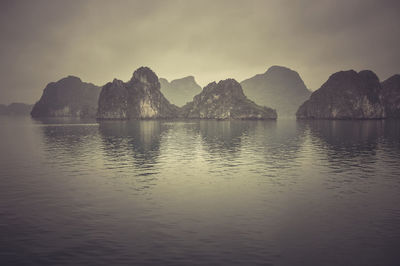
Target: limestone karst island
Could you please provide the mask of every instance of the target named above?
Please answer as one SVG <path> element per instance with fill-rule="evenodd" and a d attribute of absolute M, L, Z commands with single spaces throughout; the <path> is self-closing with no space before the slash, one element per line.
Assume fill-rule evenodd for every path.
<path fill-rule="evenodd" d="M 141 67 L 136 70 L 129 81 L 125 82 L 121 80 L 115 79 L 101 87 L 81 81 L 78 77 L 69 76 L 58 81 L 49 83 L 44 90 L 41 98 L 33 107 L 31 113 L 32 117 L 88 117 L 103 120 L 156 119 L 239 119 L 274 120 L 278 117 L 296 117 L 300 119 L 375 119 L 396 118 L 400 117 L 400 75 L 395 75 L 382 82 L 372 71 L 366 70 L 357 72 L 353 70 L 334 72 L 318 90 L 311 92 L 307 88 L 298 73 L 285 67 L 273 66 L 263 74 L 258 74 L 240 83 L 233 79 L 228 79 L 210 83 L 202 89 L 191 76 L 169 82 L 165 79 L 159 78 L 149 67 Z M 3 112 L 8 112 L 5 105 Z"/>

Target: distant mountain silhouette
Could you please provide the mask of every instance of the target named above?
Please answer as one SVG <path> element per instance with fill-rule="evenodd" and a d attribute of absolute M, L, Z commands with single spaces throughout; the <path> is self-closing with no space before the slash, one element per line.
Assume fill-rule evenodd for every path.
<path fill-rule="evenodd" d="M 99 97 L 97 117 L 99 119 L 138 119 L 161 118 L 170 118 L 177 117 L 179 108 L 168 101 L 164 96 L 160 90 L 160 83 L 156 74 L 149 67 L 141 67 L 133 73 L 131 80 L 125 83 L 120 80 L 114 79 L 114 81 L 106 84 L 102 89 Z"/>
<path fill-rule="evenodd" d="M 82 82 L 80 78 L 73 76 L 69 76 L 56 82 L 49 83 L 44 90 L 40 99 L 34 106 L 31 113 L 32 117 L 94 117 L 97 109 L 97 102 L 100 90 L 101 88 L 90 83 Z"/>
<path fill-rule="evenodd" d="M 396 74 L 381 83 L 382 87 L 382 94 L 381 92 L 383 103 L 385 107 L 386 114 L 388 118 L 400 118 L 400 75 Z"/>
<path fill-rule="evenodd" d="M 380 96 L 381 90 L 381 85 L 377 76 L 372 71 L 366 70 L 358 72 L 352 70 L 347 71 L 340 71 L 330 76 L 328 80 L 317 91 L 313 92 L 309 99 L 302 104 L 296 114 L 298 119 L 378 119 L 386 117 L 384 107 Z"/>
<path fill-rule="evenodd" d="M 182 106 L 193 99 L 194 96 L 201 92 L 202 88 L 197 84 L 193 76 L 188 76 L 183 78 L 179 79 L 172 80 L 171 82 L 163 78 L 159 79 L 161 87 L 161 91 L 170 102 L 178 106 Z"/>
<path fill-rule="evenodd" d="M 6 105 L 0 104 L 0 115 L 29 115 L 32 109 L 33 105 L 29 104 L 21 103 L 12 103 L 8 105 Z"/>
<path fill-rule="evenodd" d="M 271 66 L 265 73 L 256 75 L 253 77 L 245 80 L 241 82 L 244 92 L 248 97 L 250 99 L 254 101 L 258 104 L 268 106 L 277 110 L 279 117 L 294 117 L 299 106 L 309 97 L 311 93 L 307 88 L 298 73 L 288 68 L 279 66 Z"/>
<path fill-rule="evenodd" d="M 277 119 L 276 111 L 270 108 L 257 105 L 246 97 L 243 92 L 241 85 L 235 79 L 228 79 L 218 82 L 220 83 L 213 82 L 207 85 L 202 91 L 202 92 L 194 97 L 192 102 L 187 103 L 186 105 L 182 107 L 181 113 L 184 118 L 218 119 Z"/>

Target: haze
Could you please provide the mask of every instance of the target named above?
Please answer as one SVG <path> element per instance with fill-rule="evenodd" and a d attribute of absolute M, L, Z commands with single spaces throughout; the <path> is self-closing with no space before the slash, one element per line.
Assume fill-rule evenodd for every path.
<path fill-rule="evenodd" d="M 400 17 L 400 1 L 369 1 L 363 0 L 341 1 L 323 1 L 319 0 L 299 1 L 280 0 L 266 1 L 189 1 L 103 1 L 99 0 L 75 1 L 0 1 L 0 68 L 1 74 L 0 103 L 21 102 L 33 103 L 38 100 L 46 84 L 69 75 L 74 75 L 100 86 L 116 77 L 126 81 L 139 66 L 149 66 L 160 76 L 169 80 L 193 74 L 201 87 L 212 81 L 233 77 L 239 81 L 265 71 L 272 65 L 283 65 L 298 71 L 308 87 L 312 90 L 318 89 L 325 80 L 334 72 L 347 69 L 371 69 L 383 80 L 396 73 L 400 73 Z"/>

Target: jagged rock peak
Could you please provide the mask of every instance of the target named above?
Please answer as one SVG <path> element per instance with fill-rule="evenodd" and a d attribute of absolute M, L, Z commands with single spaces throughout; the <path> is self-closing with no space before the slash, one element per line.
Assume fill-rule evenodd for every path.
<path fill-rule="evenodd" d="M 255 103 L 251 101 L 244 95 L 241 85 L 235 79 L 228 79 L 217 82 L 219 83 L 213 82 L 209 83 L 202 91 L 202 92 L 194 97 L 192 102 L 187 103 L 186 105 L 182 107 L 181 112 L 182 116 L 186 118 L 215 119 L 276 119 L 276 111 L 270 108 L 256 105 Z"/>
<path fill-rule="evenodd" d="M 322 85 L 321 89 L 326 90 L 334 86 L 337 90 L 344 91 L 348 91 L 348 86 L 352 85 L 355 86 L 355 89 L 366 94 L 366 95 L 371 102 L 379 102 L 378 95 L 380 92 L 381 87 L 378 76 L 371 70 L 363 70 L 357 73 L 355 70 L 348 70 L 346 71 L 340 71 L 330 76 L 327 82 Z"/>
<path fill-rule="evenodd" d="M 206 86 L 204 87 L 203 92 L 208 92 L 213 90 L 213 92 L 218 93 L 223 93 L 227 91 L 238 91 L 238 90 L 242 91 L 241 85 L 236 80 L 232 79 L 227 79 L 223 80 L 220 80 L 217 84 L 215 81 L 211 82 Z"/>
<path fill-rule="evenodd" d="M 240 87 L 240 85 L 235 79 L 229 78 L 227 78 L 229 79 L 221 80 L 217 83 L 221 86 L 234 86 L 238 87 L 236 86 Z"/>
<path fill-rule="evenodd" d="M 357 77 L 358 73 L 354 70 L 350 69 L 352 70 L 344 70 L 336 72 L 330 75 L 328 79 L 323 85 L 328 82 L 336 82 L 353 79 L 356 77 Z"/>
<path fill-rule="evenodd" d="M 218 87 L 219 89 L 228 90 L 233 90 L 240 89 L 241 91 L 241 85 L 234 79 L 228 78 L 230 79 L 221 80 L 217 83 L 214 81 L 209 83 L 205 88 L 211 88 Z"/>
<path fill-rule="evenodd" d="M 325 89 L 325 87 L 329 87 L 336 86 L 338 90 L 346 90 L 347 88 L 346 84 L 352 84 L 361 89 L 376 93 L 380 90 L 380 82 L 378 77 L 373 71 L 369 70 L 364 70 L 357 72 L 354 70 L 348 70 L 344 71 L 340 71 L 335 73 L 330 76 L 326 82 L 322 85 L 321 89 Z"/>
<path fill-rule="evenodd" d="M 298 119 L 380 119 L 386 117 L 384 107 L 380 96 L 382 88 L 378 78 L 375 73 L 369 70 L 365 70 L 358 72 L 351 70 L 335 72 L 329 78 L 317 91 L 313 92 L 309 99 L 301 105 L 296 114 Z"/>
<path fill-rule="evenodd" d="M 99 97 L 97 116 L 98 119 L 142 119 L 165 118 L 173 118 L 178 116 L 178 107 L 169 103 L 160 90 L 160 83 L 156 74 L 149 67 L 141 67 L 134 72 L 131 80 L 126 83 L 116 79 L 108 83 L 103 87 Z"/>
<path fill-rule="evenodd" d="M 157 75 L 148 67 L 141 67 L 134 71 L 134 72 L 130 82 L 139 82 L 147 84 L 155 84 L 159 89 L 159 81 Z"/>
<path fill-rule="evenodd" d="M 377 76 L 373 71 L 369 70 L 363 70 L 357 73 L 355 70 L 352 69 L 350 70 L 339 71 L 333 74 L 329 77 L 328 81 L 332 80 L 339 80 L 354 79 L 358 77 L 365 78 L 365 79 L 374 80 L 379 82 L 379 78 Z"/>
<path fill-rule="evenodd" d="M 206 87 L 213 87 L 217 85 L 216 81 L 212 81 L 214 82 L 210 82 L 209 85 L 208 83 Z"/>
<path fill-rule="evenodd" d="M 217 85 L 217 92 L 224 92 L 229 91 L 235 94 L 239 94 L 240 96 L 244 96 L 244 94 L 241 85 L 234 79 L 230 79 L 232 78 L 228 79 L 227 79 L 219 81 Z"/>
<path fill-rule="evenodd" d="M 124 84 L 125 83 L 121 80 L 114 78 L 112 82 L 112 84 L 120 86 L 123 86 Z"/>

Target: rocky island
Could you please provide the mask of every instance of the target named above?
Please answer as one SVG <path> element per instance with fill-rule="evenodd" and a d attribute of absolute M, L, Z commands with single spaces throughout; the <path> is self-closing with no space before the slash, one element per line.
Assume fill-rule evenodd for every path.
<path fill-rule="evenodd" d="M 0 115 L 29 115 L 32 109 L 33 105 L 24 103 L 12 103 L 8 105 L 0 104 Z"/>
<path fill-rule="evenodd" d="M 331 75 L 327 81 L 317 90 L 312 93 L 309 99 L 300 106 L 296 114 L 298 119 L 379 119 L 387 117 L 381 95 L 381 84 L 377 76 L 372 71 L 366 70 L 358 72 L 352 70 L 347 71 L 341 71 Z"/>
<path fill-rule="evenodd" d="M 159 80 L 161 87 L 161 91 L 170 102 L 178 106 L 182 106 L 192 100 L 194 96 L 201 92 L 202 88 L 197 84 L 193 76 L 188 76 L 183 78 L 173 80 L 170 82 L 164 78 L 160 78 Z"/>
<path fill-rule="evenodd" d="M 192 102 L 187 103 L 181 110 L 181 117 L 186 118 L 215 119 L 276 119 L 277 115 L 275 110 L 267 107 L 260 106 L 247 98 L 244 94 L 241 86 L 235 79 L 226 79 L 228 80 L 223 80 L 217 83 L 213 82 L 207 85 L 202 91 L 202 92 L 194 97 Z"/>
<path fill-rule="evenodd" d="M 400 118 L 400 75 L 398 74 L 393 76 L 382 82 L 382 92 L 381 92 L 383 103 L 385 107 L 386 114 L 388 118 Z"/>
<path fill-rule="evenodd" d="M 149 67 L 141 67 L 134 72 L 131 79 L 126 82 L 116 79 L 100 88 L 90 83 L 83 82 L 77 77 L 69 76 L 56 82 L 49 83 L 44 90 L 40 99 L 33 107 L 31 113 L 32 117 L 95 117 L 100 120 L 107 119 L 125 120 L 130 119 L 185 118 L 192 119 L 277 119 L 277 111 L 269 106 L 275 106 L 280 110 L 283 117 L 289 116 L 293 109 L 309 92 L 297 72 L 283 67 L 273 66 L 265 73 L 239 83 L 234 78 L 211 83 L 202 89 L 195 81 L 194 77 L 190 76 L 169 82 L 165 79 L 159 78 Z M 367 119 L 400 118 L 400 75 L 395 75 L 380 83 L 379 79 L 372 71 L 366 70 L 358 72 L 352 70 L 336 72 L 298 108 L 296 115 L 297 119 Z M 0 114 L 21 114 L 29 112 L 32 106 L 15 103 L 8 106 L 0 105 Z M 271 104 L 262 106 L 247 98 L 241 84 L 247 88 L 248 94 L 253 96 L 259 102 L 267 102 Z M 171 103 L 163 94 L 162 90 L 169 94 L 175 103 L 180 105 L 187 102 L 184 106 L 179 107 Z M 188 100 L 191 94 L 200 91 L 189 103 Z"/>
<path fill-rule="evenodd" d="M 298 108 L 304 101 L 308 99 L 311 93 L 307 88 L 300 76 L 297 72 L 285 67 L 279 66 L 272 66 L 264 74 L 258 74 L 251 78 L 245 80 L 241 82 L 241 85 L 245 94 L 252 100 L 253 100 L 258 104 L 268 106 L 277 110 L 279 117 L 294 117 Z"/>
<path fill-rule="evenodd" d="M 98 102 L 98 106 L 97 119 L 114 119 L 118 120 L 137 119 L 166 118 L 174 118 L 178 116 L 179 108 L 168 101 L 160 91 L 160 83 L 156 74 L 149 67 L 141 67 L 133 73 L 131 80 L 125 83 L 123 81 L 115 79 L 104 86 L 101 91 Z"/>
<path fill-rule="evenodd" d="M 40 99 L 34 106 L 31 112 L 31 117 L 95 117 L 97 109 L 97 103 L 100 87 L 90 83 L 82 82 L 80 78 L 73 76 L 69 76 L 56 82 L 51 82 L 46 86 Z"/>

